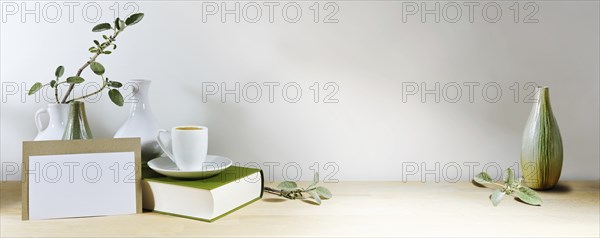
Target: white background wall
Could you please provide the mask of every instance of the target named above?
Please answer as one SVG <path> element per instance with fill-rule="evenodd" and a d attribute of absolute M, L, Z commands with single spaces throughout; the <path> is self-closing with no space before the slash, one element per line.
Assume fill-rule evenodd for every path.
<path fill-rule="evenodd" d="M 522 102 L 530 91 L 522 88 L 528 81 L 550 87 L 552 104 L 564 141 L 563 179 L 599 179 L 599 1 L 545 1 L 536 3 L 540 10 L 534 16 L 540 23 L 523 23 L 522 19 L 533 9 L 520 10 L 518 24 L 513 21 L 514 12 L 508 8 L 515 2 L 498 2 L 502 9 L 502 18 L 495 24 L 482 19 L 482 3 L 474 12 L 474 23 L 469 23 L 466 6 L 458 23 L 436 22 L 431 14 L 423 24 L 418 15 L 408 16 L 405 23 L 402 18 L 402 1 L 337 1 L 339 23 L 314 23 L 309 8 L 315 1 L 302 1 L 303 14 L 299 23 L 291 24 L 282 19 L 281 5 L 275 9 L 274 23 L 268 22 L 266 6 L 259 23 L 235 22 L 232 15 L 223 24 L 218 16 L 208 16 L 206 24 L 202 22 L 202 3 L 194 1 L 135 2 L 146 16 L 142 22 L 123 33 L 118 40 L 119 48 L 111 55 L 98 58 L 107 67 L 107 77 L 124 82 L 134 78 L 152 79 L 151 104 L 158 120 L 163 128 L 184 124 L 201 124 L 210 127 L 209 153 L 228 156 L 241 164 L 256 162 L 264 166 L 266 162 L 280 162 L 270 176 L 280 180 L 285 163 L 296 162 L 302 167 L 302 179 L 312 178 L 310 167 L 317 161 L 323 176 L 332 174 L 333 167 L 324 168 L 327 162 L 335 162 L 340 170 L 329 178 L 345 180 L 398 180 L 403 178 L 402 163 L 415 163 L 432 171 L 440 162 L 440 174 L 453 178 L 457 168 L 443 167 L 454 161 L 461 166 L 460 178 L 467 181 L 469 172 L 465 162 L 480 163 L 474 168 L 478 172 L 488 163 L 510 166 L 519 161 L 522 130 L 533 104 Z M 22 95 L 36 81 L 50 81 L 57 65 L 64 65 L 69 76 L 86 60 L 92 39 L 100 38 L 90 30 L 95 24 L 83 20 L 82 4 L 75 8 L 73 24 L 69 22 L 67 6 L 62 7 L 63 15 L 58 23 L 49 23 L 42 15 L 39 23 L 29 14 L 23 23 L 20 13 L 2 17 L 0 28 L 0 78 L 2 82 L 1 127 L 1 159 L 3 166 L 21 162 L 21 142 L 35 137 L 34 112 L 47 104 Z M 224 103 L 217 94 L 203 103 L 202 82 L 224 83 L 232 89 L 237 81 L 242 85 L 252 82 L 298 83 L 302 88 L 302 98 L 296 103 L 287 103 L 281 95 L 281 86 L 275 89 L 274 103 L 269 102 L 265 86 L 260 102 L 235 101 L 230 94 Z M 467 87 L 462 86 L 462 98 L 456 104 L 443 100 L 437 104 L 431 94 L 422 102 L 419 94 L 407 97 L 403 103 L 402 85 L 410 82 L 425 83 L 431 90 L 438 81 L 442 87 L 451 83 L 480 82 L 470 103 Z M 127 117 L 128 109 L 113 106 L 105 94 L 101 100 L 86 106 L 95 137 L 110 137 Z M 338 103 L 322 103 L 325 91 L 321 91 L 319 103 L 314 103 L 310 86 L 315 82 L 333 82 L 339 86 Z M 503 91 L 500 99 L 493 104 L 484 100 L 482 89 L 486 83 L 497 83 Z M 103 11 L 100 22 L 111 21 L 115 16 L 109 8 L 115 1 L 99 2 Z M 520 85 L 519 100 L 515 103 L 514 92 L 509 87 L 516 83 Z M 20 179 L 20 175 L 3 171 L 2 179 Z M 6 91 L 15 83 L 21 88 L 18 94 Z M 91 82 L 96 80 L 88 70 L 84 75 Z M 421 172 L 406 178 L 419 181 Z M 454 97 L 456 91 L 451 88 L 445 96 Z M 494 88 L 490 88 L 488 97 L 495 98 Z M 434 181 L 434 175 L 427 175 L 428 181 Z M 288 177 L 296 177 L 293 168 Z M 121 17 L 129 12 L 121 10 Z M 427 2 L 429 8 L 436 2 Z"/>

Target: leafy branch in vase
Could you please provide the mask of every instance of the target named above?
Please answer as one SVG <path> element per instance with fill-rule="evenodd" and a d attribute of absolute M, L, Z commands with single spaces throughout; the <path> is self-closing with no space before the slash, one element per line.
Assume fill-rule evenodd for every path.
<path fill-rule="evenodd" d="M 331 192 L 326 188 L 321 186 L 316 186 L 319 181 L 319 174 L 315 173 L 313 181 L 307 188 L 299 188 L 297 184 L 292 181 L 285 181 L 280 183 L 277 187 L 278 189 L 267 187 L 263 188 L 266 192 L 280 196 L 291 200 L 300 199 L 304 199 L 304 193 L 309 194 L 312 199 L 319 205 L 320 205 L 322 201 L 321 198 L 326 199 L 330 199 L 332 196 Z"/>
<path fill-rule="evenodd" d="M 487 185 L 493 185 L 501 187 L 497 189 L 491 194 L 490 199 L 493 205 L 496 206 L 501 202 L 505 195 L 509 195 L 515 197 L 524 202 L 531 205 L 541 205 L 542 201 L 541 197 L 533 190 L 529 188 L 522 184 L 524 178 L 515 179 L 513 170 L 509 168 L 504 171 L 503 176 L 503 180 L 504 184 L 495 183 L 492 179 L 487 173 L 483 172 L 478 174 L 474 177 L 474 181 L 479 184 L 484 186 Z"/>
<path fill-rule="evenodd" d="M 103 54 L 108 55 L 113 52 L 108 49 L 116 50 L 117 46 L 115 42 L 119 34 L 124 31 L 127 27 L 137 24 L 143 19 L 144 13 L 137 13 L 131 15 L 124 21 L 119 18 L 116 18 L 113 25 L 109 23 L 102 23 L 95 26 L 91 31 L 96 32 L 112 31 L 112 35 L 102 35 L 103 39 L 102 44 L 99 40 L 94 40 L 94 45 L 87 50 L 93 54 L 87 62 L 77 70 L 76 74 L 67 78 L 63 81 L 60 80 L 64 73 L 65 67 L 59 66 L 55 71 L 55 79 L 46 84 L 37 81 L 30 89 L 28 94 L 33 95 L 45 86 L 49 86 L 54 89 L 54 95 L 57 104 L 67 104 L 74 101 L 84 99 L 102 92 L 104 89 L 108 89 L 109 97 L 113 103 L 119 106 L 123 106 L 124 102 L 123 96 L 118 90 L 123 84 L 117 81 L 112 81 L 105 77 L 105 69 L 103 65 L 96 61 L 99 56 Z M 102 83 L 102 87 L 94 92 L 75 98 L 69 100 L 69 97 L 73 90 L 75 85 L 83 83 L 85 79 L 81 77 L 82 72 L 88 67 L 97 75 L 101 77 Z M 68 91 L 61 97 L 59 97 L 59 86 L 63 84 L 69 84 Z"/>

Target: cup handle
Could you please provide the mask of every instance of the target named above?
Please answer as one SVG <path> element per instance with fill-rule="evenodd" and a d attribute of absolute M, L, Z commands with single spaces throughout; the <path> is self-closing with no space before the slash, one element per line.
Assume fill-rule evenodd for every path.
<path fill-rule="evenodd" d="M 42 125 L 41 116 L 43 114 L 48 114 L 48 112 L 46 108 L 42 108 L 38 110 L 37 110 L 35 114 L 34 118 L 38 132 L 38 133 L 43 131 L 43 130 L 47 128 Z"/>
<path fill-rule="evenodd" d="M 158 130 L 158 131 L 156 139 L 158 144 L 161 148 L 173 162 L 174 163 L 176 164 L 173 154 L 170 147 L 167 147 L 165 143 L 161 140 L 161 133 L 166 133 L 170 134 L 170 132 L 166 130 L 162 129 Z"/>

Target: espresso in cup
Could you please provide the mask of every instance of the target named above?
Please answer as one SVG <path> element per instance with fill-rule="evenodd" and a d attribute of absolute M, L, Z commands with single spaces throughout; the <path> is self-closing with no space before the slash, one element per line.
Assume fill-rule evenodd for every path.
<path fill-rule="evenodd" d="M 188 126 L 184 126 L 182 127 L 177 127 L 174 129 L 179 130 L 203 130 L 203 128 L 201 127 L 194 127 Z"/>
<path fill-rule="evenodd" d="M 158 130 L 157 142 L 167 155 L 177 166 L 182 171 L 192 171 L 201 170 L 206 159 L 208 144 L 208 128 L 201 126 L 175 126 L 170 131 L 164 130 Z M 165 143 L 161 136 L 163 134 L 169 134 L 171 138 L 170 143 Z"/>

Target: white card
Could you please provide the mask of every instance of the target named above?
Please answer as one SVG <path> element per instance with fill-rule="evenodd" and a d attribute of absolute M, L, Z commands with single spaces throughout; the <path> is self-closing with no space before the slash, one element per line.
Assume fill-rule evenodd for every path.
<path fill-rule="evenodd" d="M 29 183 L 29 194 L 28 198 L 29 206 L 29 220 L 42 219 L 77 217 L 130 214 L 136 213 L 135 152 L 111 152 L 105 153 L 69 154 L 37 156 L 29 156 Z"/>

